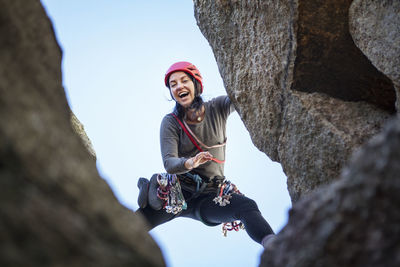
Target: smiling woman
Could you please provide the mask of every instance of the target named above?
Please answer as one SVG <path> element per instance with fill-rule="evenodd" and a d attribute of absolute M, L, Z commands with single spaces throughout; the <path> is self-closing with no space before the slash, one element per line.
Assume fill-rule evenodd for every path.
<path fill-rule="evenodd" d="M 133 210 L 137 210 L 136 200 L 139 193 L 136 184 L 138 177 L 149 177 L 156 172 L 162 172 L 164 168 L 160 150 L 159 134 L 160 122 L 165 114 L 173 111 L 175 102 L 167 101 L 172 97 L 165 87 L 165 71 L 171 63 L 183 58 L 196 63 L 206 80 L 201 80 L 205 90 L 202 95 L 205 103 L 213 96 L 226 94 L 215 60 L 209 45 L 198 29 L 193 14 L 193 5 L 191 1 L 128 1 L 88 0 L 41 0 L 54 24 L 58 40 L 63 50 L 63 82 L 72 109 L 84 126 L 96 152 L 99 171 L 112 188 L 119 201 Z M 150 233 L 160 246 L 168 264 L 173 267 L 218 265 L 223 266 L 257 266 L 262 247 L 247 236 L 246 231 L 240 231 L 223 239 L 219 227 L 208 228 L 198 221 L 179 218 L 167 224 L 160 225 Z M 290 201 L 286 188 L 286 178 L 279 164 L 273 163 L 262 153 L 255 148 L 238 114 L 234 111 L 227 122 L 228 145 L 226 151 L 225 176 L 234 181 L 243 193 L 256 201 L 262 214 L 267 215 L 273 230 L 278 231 L 284 225 Z M 196 252 L 207 250 L 207 256 Z M 180 16 L 170 16 L 178 11 Z"/>
<path fill-rule="evenodd" d="M 185 114 L 188 121 L 196 123 L 201 121 L 204 114 L 203 98 L 200 96 L 203 92 L 202 76 L 196 67 L 192 64 L 188 62 L 183 61 L 173 64 L 167 71 L 164 79 L 165 85 L 171 90 L 169 90 L 172 97 L 176 102 L 175 109 L 176 114 L 181 120 Z"/>
<path fill-rule="evenodd" d="M 175 72 L 170 76 L 169 80 L 170 90 L 172 96 L 176 102 L 185 108 L 188 108 L 192 103 L 195 97 L 195 85 L 191 78 L 184 72 L 182 71 L 177 71 L 179 72 Z"/>
<path fill-rule="evenodd" d="M 175 112 L 165 116 L 161 124 L 160 136 L 161 152 L 165 168 L 168 174 L 159 174 L 151 179 L 153 183 L 150 187 L 141 186 L 142 191 L 148 188 L 155 188 L 156 178 L 159 185 L 157 190 L 149 190 L 149 194 L 157 194 L 158 198 L 165 201 L 166 210 L 156 209 L 152 205 L 150 197 L 149 205 L 145 205 L 137 211 L 146 218 L 152 228 L 178 217 L 192 218 L 210 226 L 224 224 L 224 231 L 228 231 L 225 225 L 236 226 L 243 224 L 249 236 L 255 241 L 267 248 L 266 244 L 274 238 L 274 232 L 261 214 L 255 201 L 241 194 L 237 187 L 225 178 L 224 173 L 226 129 L 226 122 L 230 114 L 235 110 L 228 96 L 220 96 L 204 103 L 200 95 L 203 90 L 201 74 L 194 65 L 188 62 L 177 62 L 168 69 L 165 76 L 166 85 L 176 102 Z M 168 177 L 167 186 L 162 177 Z M 197 143 L 194 139 L 203 141 Z M 177 201 L 170 200 L 179 197 Z M 240 223 L 234 222 L 239 219 Z"/>

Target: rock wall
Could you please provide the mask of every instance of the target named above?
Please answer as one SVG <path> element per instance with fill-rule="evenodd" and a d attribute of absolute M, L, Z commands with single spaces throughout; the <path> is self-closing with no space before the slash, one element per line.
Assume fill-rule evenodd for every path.
<path fill-rule="evenodd" d="M 256 146 L 274 160 L 279 161 L 288 177 L 288 187 L 293 203 L 288 223 L 262 255 L 260 266 L 325 266 L 400 266 L 400 197 L 400 116 L 389 120 L 399 109 L 399 54 L 400 14 L 399 1 L 348 0 L 308 1 L 251 1 L 195 0 L 195 16 L 200 28 L 212 47 L 227 90 L 251 135 Z"/>
<path fill-rule="evenodd" d="M 62 86 L 61 63 L 61 51 L 56 41 L 52 27 L 39 0 L 0 0 L 0 209 L 0 266 L 165 266 L 160 250 L 147 232 L 145 223 L 130 210 L 124 207 L 117 201 L 110 188 L 97 172 L 94 158 L 89 153 L 71 127 L 70 112 Z"/>
<path fill-rule="evenodd" d="M 263 254 L 260 266 L 277 267 L 305 267 L 313 266 L 336 267 L 352 267 L 356 266 L 369 267 L 381 266 L 390 267 L 400 266 L 400 178 L 400 116 L 388 123 L 382 133 L 375 137 L 364 147 L 354 154 L 350 162 L 344 170 L 340 179 L 330 185 L 315 191 L 295 204 L 290 212 L 289 222 L 270 246 Z"/>
<path fill-rule="evenodd" d="M 326 184 L 338 178 L 342 167 L 352 152 L 373 135 L 379 132 L 382 124 L 395 110 L 396 93 L 392 81 L 376 69 L 366 57 L 355 45 L 349 31 L 349 11 L 351 0 L 341 0 L 297 1 L 293 0 L 279 1 L 244 0 L 231 1 L 195 0 L 195 16 L 200 29 L 211 45 L 226 89 L 250 134 L 255 145 L 273 160 L 281 163 L 284 171 L 288 178 L 288 188 L 293 203 L 322 184 Z"/>
<path fill-rule="evenodd" d="M 195 15 L 200 28 L 212 47 L 227 90 L 257 147 L 272 159 L 281 163 L 288 178 L 288 188 L 294 204 L 288 223 L 262 258 L 261 266 L 398 266 L 400 262 L 399 196 L 400 136 L 399 119 L 391 121 L 383 132 L 358 151 L 339 179 L 340 171 L 353 152 L 382 129 L 383 124 L 399 107 L 399 6 L 398 1 L 369 1 L 331 0 L 325 1 L 195 0 Z M 95 161 L 71 127 L 69 110 L 61 80 L 61 51 L 55 39 L 51 24 L 38 0 L 0 0 L 0 224 L 0 266 L 165 266 L 160 250 L 148 234 L 144 222 L 131 211 L 121 205 L 96 170 Z"/>
<path fill-rule="evenodd" d="M 96 153 L 90 140 L 86 133 L 83 125 L 75 115 L 72 111 L 70 113 L 70 117 L 71 125 L 73 129 L 77 134 L 80 138 L 83 144 L 86 148 L 92 157 L 96 160 Z"/>
<path fill-rule="evenodd" d="M 377 68 L 391 79 L 395 86 L 397 94 L 396 108 L 399 113 L 400 109 L 400 22 L 400 2 L 395 0 L 383 0 L 379 1 L 365 0 L 357 0 L 352 3 L 350 10 L 350 31 L 356 44 L 360 49 Z"/>

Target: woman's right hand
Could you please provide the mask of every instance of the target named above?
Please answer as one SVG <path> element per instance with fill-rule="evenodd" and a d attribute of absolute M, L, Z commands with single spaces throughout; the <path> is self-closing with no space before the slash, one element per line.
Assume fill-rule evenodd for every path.
<path fill-rule="evenodd" d="M 186 160 L 185 165 L 186 168 L 188 169 L 192 169 L 196 168 L 201 165 L 211 160 L 212 160 L 213 156 L 207 151 L 205 152 L 200 152 L 195 156 Z"/>

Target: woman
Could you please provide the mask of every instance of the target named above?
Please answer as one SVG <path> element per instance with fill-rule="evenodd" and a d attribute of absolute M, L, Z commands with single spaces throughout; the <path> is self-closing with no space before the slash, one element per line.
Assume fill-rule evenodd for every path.
<path fill-rule="evenodd" d="M 225 145 L 226 137 L 226 122 L 230 113 L 234 111 L 233 105 L 227 96 L 221 96 L 204 103 L 201 95 L 203 91 L 202 76 L 196 67 L 188 62 L 177 62 L 168 69 L 165 75 L 165 84 L 169 89 L 172 97 L 176 103 L 174 112 L 165 116 L 162 121 L 160 131 L 160 137 L 161 151 L 165 169 L 170 174 L 176 174 L 179 179 L 182 192 L 187 205 L 176 214 L 165 212 L 160 206 L 157 210 L 148 205 L 138 203 L 141 207 L 138 211 L 146 218 L 152 228 L 180 216 L 192 218 L 201 221 L 207 225 L 216 225 L 228 222 L 241 221 L 250 237 L 255 241 L 264 245 L 274 238 L 273 231 L 261 214 L 255 202 L 241 194 L 234 185 L 225 179 L 224 174 Z M 141 189 L 141 194 L 148 191 L 148 180 L 141 179 L 138 184 Z M 149 200 L 152 194 L 150 188 Z"/>

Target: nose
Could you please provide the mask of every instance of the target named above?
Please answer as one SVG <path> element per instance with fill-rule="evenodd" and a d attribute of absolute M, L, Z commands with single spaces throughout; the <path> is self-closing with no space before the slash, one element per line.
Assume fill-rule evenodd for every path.
<path fill-rule="evenodd" d="M 177 89 L 183 88 L 183 83 L 179 81 L 177 83 Z"/>

